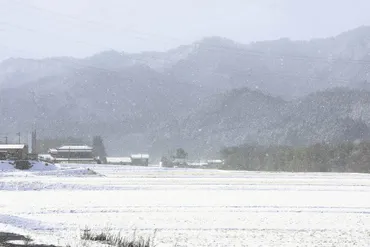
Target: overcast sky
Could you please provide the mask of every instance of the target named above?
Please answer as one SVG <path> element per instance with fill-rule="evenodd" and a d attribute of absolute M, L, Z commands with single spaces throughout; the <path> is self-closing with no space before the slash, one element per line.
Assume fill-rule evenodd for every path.
<path fill-rule="evenodd" d="M 52 0 L 0 0 L 0 60 L 10 56 L 24 57 L 71 56 L 84 57 L 103 50 L 112 49 L 129 52 L 135 52 L 147 50 L 163 51 L 183 44 L 187 44 L 208 36 L 223 36 L 245 44 L 253 41 L 277 39 L 283 37 L 288 37 L 292 39 L 307 39 L 332 36 L 362 25 L 370 25 L 370 0 L 206 0 Z"/>

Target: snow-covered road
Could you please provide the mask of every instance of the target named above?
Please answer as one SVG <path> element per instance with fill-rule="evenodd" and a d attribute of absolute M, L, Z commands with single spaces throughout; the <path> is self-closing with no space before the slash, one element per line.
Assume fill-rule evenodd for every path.
<path fill-rule="evenodd" d="M 73 239 L 78 233 L 83 228 L 121 230 L 131 234 L 135 229 L 138 234 L 151 234 L 157 229 L 156 240 L 157 246 L 247 246 L 370 246 L 370 176 L 363 174 L 322 174 L 241 172 L 206 170 L 166 169 L 151 167 L 130 167 L 91 165 L 83 168 L 88 167 L 105 176 L 81 176 L 77 173 L 62 174 L 42 172 L 32 173 L 19 172 L 11 173 L 0 173 L 0 232 L 5 230 L 28 234 L 46 242 L 50 240 L 60 244 L 77 244 Z"/>

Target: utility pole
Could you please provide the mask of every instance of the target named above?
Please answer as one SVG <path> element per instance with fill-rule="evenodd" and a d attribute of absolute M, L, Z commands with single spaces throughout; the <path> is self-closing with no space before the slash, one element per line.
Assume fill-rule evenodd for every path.
<path fill-rule="evenodd" d="M 33 132 L 32 143 L 32 153 L 36 153 L 38 152 L 37 145 L 37 132 L 36 127 Z"/>
<path fill-rule="evenodd" d="M 17 133 L 18 137 L 18 144 L 21 144 L 21 133 L 19 132 Z"/>
<path fill-rule="evenodd" d="M 8 134 L 10 133 L 0 133 L 0 138 L 4 140 L 5 141 L 0 141 L 4 144 L 8 144 Z"/>

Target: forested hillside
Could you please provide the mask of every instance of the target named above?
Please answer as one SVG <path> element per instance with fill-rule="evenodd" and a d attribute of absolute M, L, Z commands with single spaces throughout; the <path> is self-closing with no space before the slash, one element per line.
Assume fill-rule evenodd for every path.
<path fill-rule="evenodd" d="M 266 147 L 254 145 L 245 145 L 237 147 L 226 148 L 221 151 L 222 155 L 225 160 L 225 164 L 222 169 L 261 171 L 277 171 L 300 172 L 370 172 L 370 142 L 346 142 L 339 144 L 317 144 L 306 147 L 276 146 L 272 146 Z"/>

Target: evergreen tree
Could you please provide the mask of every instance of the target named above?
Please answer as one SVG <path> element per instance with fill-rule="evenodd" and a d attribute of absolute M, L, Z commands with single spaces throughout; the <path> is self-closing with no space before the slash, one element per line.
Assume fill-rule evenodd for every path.
<path fill-rule="evenodd" d="M 93 139 L 93 153 L 95 157 L 99 157 L 99 159 L 102 163 L 106 163 L 106 159 L 107 155 L 106 150 L 104 145 L 103 140 L 101 136 L 94 136 Z"/>
<path fill-rule="evenodd" d="M 187 151 L 186 153 L 185 150 L 183 148 L 179 148 L 176 150 L 176 154 L 174 156 L 175 159 L 187 159 L 188 155 Z"/>

